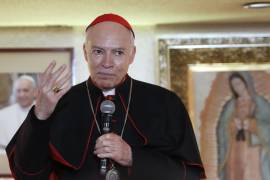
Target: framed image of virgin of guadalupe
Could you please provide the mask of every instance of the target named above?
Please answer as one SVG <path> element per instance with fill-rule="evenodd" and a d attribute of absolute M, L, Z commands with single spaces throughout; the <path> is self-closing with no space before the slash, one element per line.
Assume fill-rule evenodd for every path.
<path fill-rule="evenodd" d="M 240 73 L 241 77 L 249 79 L 252 81 L 256 91 L 248 91 L 249 94 L 253 92 L 259 95 L 254 99 L 263 99 L 264 105 L 267 106 L 269 96 L 267 88 L 263 89 L 256 89 L 258 86 L 268 86 L 267 79 L 270 61 L 270 37 L 242 37 L 228 36 L 226 37 L 192 38 L 159 39 L 159 84 L 164 87 L 172 90 L 181 98 L 188 110 L 193 126 L 208 180 L 228 180 L 232 179 L 243 180 L 247 180 L 248 175 L 254 179 L 264 180 L 269 179 L 270 166 L 261 162 L 268 162 L 269 149 L 267 150 L 270 141 L 266 137 L 270 136 L 265 132 L 265 128 L 261 129 L 263 122 L 269 123 L 269 120 L 263 120 L 252 115 L 244 115 L 250 119 L 260 119 L 258 123 L 254 123 L 256 121 L 230 120 L 233 118 L 220 118 L 234 115 L 238 111 L 247 111 L 253 115 L 257 109 L 261 109 L 261 105 L 256 106 L 253 99 L 248 102 L 248 104 L 255 104 L 248 110 L 241 105 L 234 108 L 234 103 L 228 103 L 231 111 L 225 111 L 225 107 L 226 102 L 236 102 L 234 101 L 229 101 L 232 96 L 228 80 L 231 73 Z M 228 164 L 246 164 L 241 160 L 245 159 L 237 154 L 230 155 L 227 153 L 232 151 L 231 147 L 235 144 L 239 145 L 238 140 L 241 140 L 242 145 L 238 148 L 243 148 L 243 154 L 253 151 L 258 151 L 254 154 L 264 154 L 265 156 L 252 155 L 257 165 L 239 172 L 239 168 L 235 171 L 229 171 L 235 167 Z M 229 130 L 228 122 L 237 122 L 240 132 L 232 131 L 237 134 L 237 138 L 229 133 L 223 134 Z M 256 125 L 256 132 L 261 134 L 255 137 L 254 134 L 246 133 L 252 129 L 247 128 Z M 252 145 L 260 148 L 248 149 L 243 147 L 247 146 L 249 147 Z M 209 92 L 222 92 L 226 94 L 216 95 Z M 251 173 L 247 174 L 249 169 L 256 169 L 256 172 Z M 223 82 L 219 85 L 213 85 L 214 82 Z M 226 123 L 225 129 L 220 128 Z M 258 77 L 263 77 L 263 80 L 259 80 Z M 249 75 L 241 76 L 243 73 Z M 222 75 L 223 79 L 219 79 Z M 237 114 L 245 114 L 240 112 Z"/>
<path fill-rule="evenodd" d="M 201 123 L 199 131 L 201 145 L 200 147 L 202 155 L 209 158 L 204 159 L 204 163 L 208 166 L 210 179 L 229 180 L 235 179 L 240 180 L 265 180 L 270 178 L 270 98 L 270 84 L 268 83 L 270 76 L 270 64 L 252 65 L 236 64 L 218 65 L 213 64 L 209 65 L 198 65 L 190 66 L 190 83 L 194 84 L 190 92 L 195 95 L 192 103 L 194 106 L 194 118 Z"/>

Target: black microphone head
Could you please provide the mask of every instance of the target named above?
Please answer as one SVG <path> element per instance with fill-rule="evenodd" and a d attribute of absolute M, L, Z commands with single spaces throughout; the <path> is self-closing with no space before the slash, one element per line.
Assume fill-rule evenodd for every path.
<path fill-rule="evenodd" d="M 113 114 L 115 111 L 115 104 L 111 101 L 109 100 L 105 100 L 101 103 L 100 108 L 101 112 L 104 113 L 109 114 Z"/>

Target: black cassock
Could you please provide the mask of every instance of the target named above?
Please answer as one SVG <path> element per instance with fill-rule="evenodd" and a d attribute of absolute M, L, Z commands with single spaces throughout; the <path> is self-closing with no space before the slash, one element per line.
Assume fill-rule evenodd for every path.
<path fill-rule="evenodd" d="M 93 153 L 96 139 L 100 136 L 91 111 L 89 100 L 87 93 L 86 82 L 84 82 L 75 86 L 65 95 L 61 99 L 57 105 L 55 110 L 49 119 L 45 121 L 38 120 L 35 116 L 32 107 L 26 119 L 6 149 L 13 175 L 16 179 L 35 180 L 53 180 L 57 179 L 62 180 L 102 180 L 105 178 L 99 175 L 99 159 Z M 132 93 L 127 122 L 123 134 L 123 139 L 131 146 L 132 150 L 133 162 L 132 167 L 124 167 L 114 164 L 120 173 L 121 180 L 196 180 L 205 177 L 205 173 L 201 160 L 191 123 L 187 112 L 181 101 L 176 94 L 163 88 L 132 79 L 133 83 Z M 124 121 L 128 101 L 131 78 L 127 75 L 125 81 L 116 87 L 115 94 L 111 99 L 115 103 L 116 109 L 112 121 L 112 131 L 120 136 Z M 101 126 L 100 104 L 105 98 L 101 90 L 96 87 L 89 78 L 88 83 L 94 109 L 98 122 Z"/>

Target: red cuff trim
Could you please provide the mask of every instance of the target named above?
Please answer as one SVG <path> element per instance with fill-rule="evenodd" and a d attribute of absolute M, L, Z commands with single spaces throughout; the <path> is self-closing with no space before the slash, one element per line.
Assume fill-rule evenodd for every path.
<path fill-rule="evenodd" d="M 30 176 L 36 176 L 40 174 L 45 171 L 45 170 L 49 168 L 49 165 L 46 167 L 37 172 L 28 172 L 23 170 L 19 165 L 15 163 L 16 168 L 22 173 L 25 175 Z"/>
<path fill-rule="evenodd" d="M 45 171 L 45 170 L 49 168 L 49 165 L 46 167 L 36 172 L 28 172 L 24 170 L 15 162 L 14 157 L 13 157 L 15 152 L 16 146 L 14 146 L 8 156 L 9 164 L 11 171 L 12 175 L 16 180 L 16 176 L 14 172 L 15 168 L 15 167 L 23 174 L 29 176 L 35 176 L 40 174 Z"/>
<path fill-rule="evenodd" d="M 200 174 L 200 178 L 206 178 L 206 177 L 203 165 L 201 164 L 194 163 L 190 162 L 185 162 L 187 165 L 192 166 L 196 166 L 202 169 L 203 170 Z"/>
<path fill-rule="evenodd" d="M 188 165 L 193 166 L 199 166 L 199 167 L 204 169 L 203 165 L 201 164 L 194 163 L 190 162 L 184 162 Z"/>
<path fill-rule="evenodd" d="M 183 180 L 187 179 L 186 178 L 186 166 L 184 162 L 182 160 L 182 162 L 184 169 L 184 176 Z"/>
<path fill-rule="evenodd" d="M 58 180 L 58 177 L 55 172 L 51 172 L 53 173 L 50 173 L 49 178 L 48 180 Z"/>
<path fill-rule="evenodd" d="M 13 156 L 15 151 L 15 147 L 17 146 L 14 146 L 8 155 L 9 166 L 13 177 L 14 177 L 15 180 L 16 178 L 16 176 L 14 172 L 13 160 Z"/>

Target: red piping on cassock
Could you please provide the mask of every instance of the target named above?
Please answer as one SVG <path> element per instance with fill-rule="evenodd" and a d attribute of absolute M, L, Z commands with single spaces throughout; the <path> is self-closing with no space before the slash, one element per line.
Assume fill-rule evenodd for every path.
<path fill-rule="evenodd" d="M 87 141 L 86 148 L 84 150 L 83 157 L 81 161 L 79 166 L 75 166 L 71 164 L 63 158 L 61 154 L 59 152 L 53 145 L 52 143 L 49 143 L 50 149 L 51 149 L 52 157 L 55 160 L 63 164 L 76 170 L 80 169 L 85 161 L 85 159 L 86 159 L 89 147 L 89 145 L 91 142 L 91 138 L 93 130 L 95 126 L 95 122 L 94 117 L 92 118 L 92 122 L 89 134 Z M 100 98 L 99 96 L 97 104 L 95 111 L 95 114 L 93 116 L 96 116 L 97 112 L 97 110 L 99 106 L 101 100 L 101 96 Z"/>
<path fill-rule="evenodd" d="M 137 127 L 134 121 L 128 113 L 128 118 L 131 123 L 131 124 L 135 129 L 139 135 L 140 135 L 144 142 L 144 145 L 148 144 L 148 140 L 143 134 Z M 126 112 L 127 112 L 127 108 L 124 102 L 124 100 L 120 93 L 119 92 L 119 96 L 122 104 Z"/>

